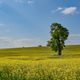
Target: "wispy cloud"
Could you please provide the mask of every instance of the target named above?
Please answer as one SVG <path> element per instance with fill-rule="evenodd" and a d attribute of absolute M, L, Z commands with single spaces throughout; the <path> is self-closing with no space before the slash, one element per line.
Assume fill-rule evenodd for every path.
<path fill-rule="evenodd" d="M 77 8 L 78 7 L 69 7 L 65 8 L 62 12 L 64 14 L 71 14 L 76 12 Z"/>
<path fill-rule="evenodd" d="M 80 37 L 80 34 L 71 34 L 70 37 Z"/>
<path fill-rule="evenodd" d="M 27 3 L 29 4 L 33 4 L 35 2 L 32 0 L 28 0 Z"/>
<path fill-rule="evenodd" d="M 34 1 L 32 0 L 13 0 L 17 3 L 23 3 L 21 4 L 25 3 L 30 5 L 34 3 Z"/>
<path fill-rule="evenodd" d="M 57 10 L 62 10 L 63 8 L 62 7 L 58 7 Z"/>
<path fill-rule="evenodd" d="M 53 13 L 54 13 L 58 12 L 66 15 L 76 13 L 78 13 L 77 8 L 78 7 L 65 7 L 67 8 L 62 7 L 58 7 L 57 9 L 50 11 Z"/>
<path fill-rule="evenodd" d="M 34 0 L 7 0 L 9 1 L 5 0 L 0 0 L 0 4 L 5 3 L 9 3 L 7 2 L 12 3 L 23 4 L 27 3 L 25 4 L 30 4 L 30 5 L 34 3 Z"/>
<path fill-rule="evenodd" d="M 63 8 L 62 7 L 58 7 L 57 9 L 50 11 L 53 13 L 55 13 L 62 10 Z"/>
<path fill-rule="evenodd" d="M 18 47 L 24 47 L 22 46 L 27 47 L 36 46 L 41 45 L 45 45 L 44 41 L 39 39 L 33 39 L 19 38 L 14 39 L 16 38 L 3 37 L 0 37 L 0 48 L 5 48 Z"/>
<path fill-rule="evenodd" d="M 73 34 L 69 35 L 69 37 L 67 41 L 66 40 L 66 44 L 80 44 L 80 34 Z"/>

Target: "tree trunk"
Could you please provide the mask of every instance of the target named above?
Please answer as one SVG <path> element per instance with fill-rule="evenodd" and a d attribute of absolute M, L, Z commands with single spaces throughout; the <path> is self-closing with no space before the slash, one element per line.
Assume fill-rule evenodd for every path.
<path fill-rule="evenodd" d="M 58 45 L 58 54 L 60 57 L 62 52 L 61 47 L 60 40 L 58 39 L 59 44 Z"/>
<path fill-rule="evenodd" d="M 61 56 L 62 50 L 61 49 L 60 38 L 59 36 L 58 39 L 58 55 Z"/>
<path fill-rule="evenodd" d="M 61 56 L 61 52 L 62 53 L 60 49 L 58 51 L 58 55 Z"/>

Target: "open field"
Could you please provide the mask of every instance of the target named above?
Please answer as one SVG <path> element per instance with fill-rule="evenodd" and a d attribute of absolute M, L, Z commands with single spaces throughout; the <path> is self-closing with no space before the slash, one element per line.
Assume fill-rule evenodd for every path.
<path fill-rule="evenodd" d="M 68 46 L 64 49 L 63 54 L 63 55 L 59 57 L 56 53 L 51 51 L 50 48 L 46 47 L 38 47 L 28 48 L 24 48 L 8 49 L 0 49 L 0 80 L 80 80 L 80 46 L 78 45 L 74 45 L 76 46 Z"/>

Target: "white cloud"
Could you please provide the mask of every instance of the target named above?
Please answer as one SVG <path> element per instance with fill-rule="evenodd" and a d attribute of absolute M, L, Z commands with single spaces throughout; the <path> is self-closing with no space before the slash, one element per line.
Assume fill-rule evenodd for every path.
<path fill-rule="evenodd" d="M 28 0 L 27 3 L 29 4 L 33 4 L 35 2 L 32 0 Z"/>
<path fill-rule="evenodd" d="M 6 48 L 19 47 L 24 47 L 22 46 L 27 47 L 36 46 L 41 45 L 45 45 L 46 44 L 45 41 L 38 39 L 27 39 L 23 38 L 25 39 L 22 38 L 16 39 L 5 37 L 0 37 L 0 48 Z"/>
<path fill-rule="evenodd" d="M 24 3 L 29 4 L 33 4 L 35 2 L 32 0 L 13 0 L 17 3 L 19 3 L 23 4 Z"/>
<path fill-rule="evenodd" d="M 68 7 L 66 8 L 62 7 L 58 7 L 57 9 L 50 11 L 53 13 L 59 12 L 67 15 L 67 14 L 71 14 L 75 13 L 79 14 L 78 10 L 77 12 L 77 7 Z"/>
<path fill-rule="evenodd" d="M 58 7 L 57 10 L 62 10 L 63 8 L 62 7 Z"/>
<path fill-rule="evenodd" d="M 73 34 L 69 35 L 69 37 L 67 41 L 66 40 L 66 44 L 80 44 L 80 34 Z"/>
<path fill-rule="evenodd" d="M 64 14 L 71 14 L 76 12 L 77 8 L 78 7 L 69 7 L 65 8 L 62 12 Z"/>
<path fill-rule="evenodd" d="M 57 9 L 50 11 L 53 13 L 60 11 L 64 8 L 61 7 L 58 7 Z"/>
<path fill-rule="evenodd" d="M 70 37 L 80 37 L 80 34 L 71 34 Z"/>

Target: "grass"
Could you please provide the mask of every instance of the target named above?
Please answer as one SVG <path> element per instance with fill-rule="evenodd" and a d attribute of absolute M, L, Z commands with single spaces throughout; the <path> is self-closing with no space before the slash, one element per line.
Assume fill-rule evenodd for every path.
<path fill-rule="evenodd" d="M 70 45 L 65 48 L 61 57 L 58 56 L 55 52 L 51 51 L 51 49 L 47 47 L 38 47 L 26 48 L 22 48 L 6 49 L 0 49 L 0 80 L 80 80 L 80 46 L 78 45 Z"/>

